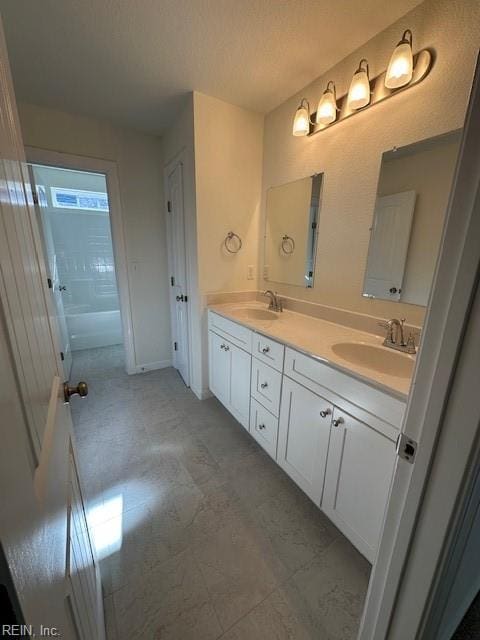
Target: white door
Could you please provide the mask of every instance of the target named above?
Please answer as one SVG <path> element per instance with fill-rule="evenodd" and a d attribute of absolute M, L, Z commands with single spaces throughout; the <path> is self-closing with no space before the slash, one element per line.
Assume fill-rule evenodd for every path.
<path fill-rule="evenodd" d="M 285 471 L 319 507 L 321 501 L 328 448 L 332 407 L 328 402 L 295 382 L 284 376 L 281 405 L 277 453 L 277 461 Z"/>
<path fill-rule="evenodd" d="M 3 33 L 0 25 L 0 204 L 0 362 L 0 405 L 2 413 L 0 432 L 0 539 L 25 622 L 34 625 L 38 637 L 40 625 L 52 627 L 64 638 L 78 638 L 75 628 L 88 616 L 86 608 L 92 608 L 90 634 L 82 637 L 101 640 L 104 636 L 103 611 L 101 604 L 98 569 L 91 555 L 95 578 L 88 601 L 78 602 L 72 590 L 72 577 L 76 570 L 68 571 L 68 550 L 70 546 L 70 452 L 72 448 L 71 417 L 63 396 L 63 377 L 56 326 L 49 313 L 45 266 L 35 213 L 27 202 L 28 177 Z M 78 617 L 72 616 L 72 603 L 77 606 Z"/>
<path fill-rule="evenodd" d="M 396 455 L 395 443 L 366 424 L 335 408 L 333 416 L 322 505 L 322 509 L 328 516 L 370 562 L 374 561 L 378 545 L 385 509 L 387 504 Z"/>
<path fill-rule="evenodd" d="M 167 208 L 170 263 L 170 297 L 172 325 L 172 335 L 174 344 L 173 357 L 173 366 L 178 370 L 186 385 L 190 386 L 189 363 L 188 315 L 188 295 L 186 259 L 183 186 L 182 165 L 179 161 L 167 176 L 167 195 L 168 199 Z"/>
<path fill-rule="evenodd" d="M 59 333 L 60 346 L 63 362 L 64 377 L 67 381 L 70 377 L 72 362 L 72 354 L 63 301 L 63 296 L 66 289 L 64 284 L 59 280 L 58 261 L 52 234 L 50 220 L 45 210 L 46 198 L 42 185 L 38 184 L 35 178 L 35 167 L 29 163 L 28 168 L 31 187 L 32 201 L 36 213 L 38 224 L 40 230 L 46 263 L 47 272 L 49 287 L 53 302 Z"/>
<path fill-rule="evenodd" d="M 414 190 L 376 198 L 374 220 L 369 250 L 365 279 L 364 292 L 371 296 L 385 299 L 400 300 L 407 255 L 416 196 Z"/>

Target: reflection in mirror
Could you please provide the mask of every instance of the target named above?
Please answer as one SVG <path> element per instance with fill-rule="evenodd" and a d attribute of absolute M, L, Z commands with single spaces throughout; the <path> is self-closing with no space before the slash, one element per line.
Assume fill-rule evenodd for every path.
<path fill-rule="evenodd" d="M 379 180 L 364 283 L 363 296 L 426 306 L 433 278 L 460 141 L 459 130 L 400 148 L 396 148 L 383 154 Z"/>
<path fill-rule="evenodd" d="M 317 238 L 318 216 L 322 179 L 322 173 L 289 183 L 270 188 L 267 193 L 265 243 L 265 257 L 264 278 L 270 281 L 307 287 L 313 287 Z"/>

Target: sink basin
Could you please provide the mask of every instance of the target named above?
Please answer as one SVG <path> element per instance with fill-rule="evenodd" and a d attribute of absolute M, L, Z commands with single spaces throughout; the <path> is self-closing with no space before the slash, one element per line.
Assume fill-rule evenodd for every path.
<path fill-rule="evenodd" d="M 344 360 L 356 365 L 359 365 L 377 372 L 403 378 L 411 378 L 414 365 L 414 359 L 410 356 L 391 350 L 377 346 L 362 343 L 346 342 L 334 344 L 332 347 L 333 352 Z"/>
<path fill-rule="evenodd" d="M 258 320 L 269 321 L 278 319 L 278 315 L 274 312 L 266 309 L 256 308 L 239 308 L 234 310 L 236 315 L 239 317 L 242 317 L 246 319 Z"/>

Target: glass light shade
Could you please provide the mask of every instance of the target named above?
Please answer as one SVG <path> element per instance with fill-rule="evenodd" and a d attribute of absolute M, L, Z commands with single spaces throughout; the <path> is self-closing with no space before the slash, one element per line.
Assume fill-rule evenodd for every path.
<path fill-rule="evenodd" d="M 326 125 L 330 124 L 336 120 L 337 114 L 337 107 L 335 97 L 333 92 L 327 89 L 323 94 L 319 102 L 316 114 L 316 124 Z"/>
<path fill-rule="evenodd" d="M 395 49 L 391 57 L 387 70 L 385 78 L 385 85 L 387 88 L 394 89 L 401 87 L 409 83 L 412 77 L 413 71 L 413 57 L 411 45 L 408 41 L 402 40 Z"/>
<path fill-rule="evenodd" d="M 293 125 L 293 130 L 292 132 L 294 136 L 305 136 L 309 133 L 310 127 L 310 123 L 309 112 L 307 108 L 301 104 L 298 108 L 295 114 Z"/>
<path fill-rule="evenodd" d="M 367 71 L 359 68 L 353 77 L 350 86 L 348 96 L 348 105 L 351 110 L 359 109 L 369 104 L 370 100 L 370 85 Z"/>

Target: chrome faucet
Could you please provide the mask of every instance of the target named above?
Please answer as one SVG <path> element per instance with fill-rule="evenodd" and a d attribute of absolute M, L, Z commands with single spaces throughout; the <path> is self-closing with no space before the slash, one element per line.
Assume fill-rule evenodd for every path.
<path fill-rule="evenodd" d="M 264 293 L 265 296 L 269 296 L 270 298 L 268 309 L 277 312 L 283 312 L 283 305 L 281 299 L 279 299 L 277 293 L 270 290 L 266 290 Z"/>
<path fill-rule="evenodd" d="M 394 318 L 387 321 L 382 321 L 378 323 L 379 325 L 386 329 L 386 336 L 383 343 L 384 346 L 391 348 L 410 354 L 416 354 L 415 336 L 411 332 L 406 342 L 405 341 L 404 328 L 405 318 L 399 320 Z"/>

